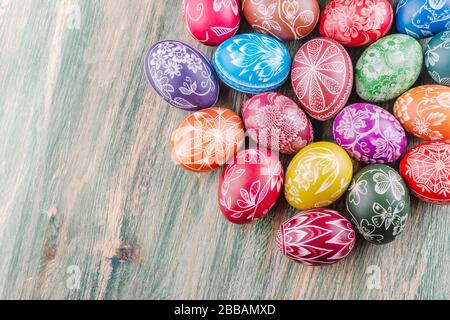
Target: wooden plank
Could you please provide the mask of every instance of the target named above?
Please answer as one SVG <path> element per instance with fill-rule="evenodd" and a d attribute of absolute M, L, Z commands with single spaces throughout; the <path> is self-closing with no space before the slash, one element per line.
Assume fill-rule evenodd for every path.
<path fill-rule="evenodd" d="M 178 169 L 170 160 L 168 142 L 172 131 L 187 114 L 167 105 L 149 89 L 143 71 L 143 59 L 148 46 L 161 39 L 179 39 L 190 43 L 210 56 L 214 50 L 196 43 L 183 28 L 180 16 L 180 0 L 165 1 L 123 0 L 37 1 L 1 1 L 0 12 L 0 38 L 3 44 L 0 56 L 0 283 L 0 298 L 101 299 L 171 299 L 175 298 L 242 299 L 260 298 L 277 299 L 414 299 L 449 298 L 449 209 L 413 200 L 413 212 L 405 231 L 397 241 L 385 246 L 373 246 L 359 239 L 355 250 L 345 261 L 332 266 L 320 268 L 305 267 L 285 260 L 277 250 L 274 239 L 280 223 L 295 212 L 282 198 L 269 216 L 256 224 L 245 226 L 232 225 L 221 216 L 215 199 L 220 171 L 198 175 Z M 245 97 L 222 86 L 219 104 L 238 111 Z M 314 122 L 317 140 L 331 138 L 330 123 Z M 367 286 L 380 270 L 380 289 Z M 305 40 L 287 44 L 293 55 Z M 350 53 L 355 63 L 362 49 L 350 49 Z M 288 83 L 280 91 L 294 98 Z M 417 84 L 431 82 L 425 71 Z M 343 209 L 342 200 L 334 208 Z M 251 30 L 244 22 L 242 31 Z M 354 93 L 350 101 L 359 101 Z M 286 166 L 290 157 L 282 157 Z M 410 139 L 410 147 L 418 142 Z"/>

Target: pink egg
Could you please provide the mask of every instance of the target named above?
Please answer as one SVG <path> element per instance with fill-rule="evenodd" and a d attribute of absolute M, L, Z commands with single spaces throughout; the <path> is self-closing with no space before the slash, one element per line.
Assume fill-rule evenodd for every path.
<path fill-rule="evenodd" d="M 343 259 L 350 253 L 354 246 L 355 242 L 355 232 L 350 222 L 337 211 L 326 209 L 313 209 L 299 213 L 282 224 L 276 238 L 277 244 L 281 252 L 290 259 L 308 265 L 314 265 L 333 264 Z"/>
<path fill-rule="evenodd" d="M 220 208 L 225 217 L 231 222 L 239 224 L 248 223 L 261 218 L 267 214 L 274 205 L 281 194 L 284 174 L 282 165 L 277 155 L 270 150 L 260 147 L 256 147 L 240 151 L 234 158 L 224 169 L 220 178 L 218 192 L 218 199 Z"/>
<path fill-rule="evenodd" d="M 292 66 L 292 72 L 291 77 L 293 89 L 305 111 L 312 117 L 318 120 L 323 121 L 330 119 L 343 108 L 351 94 L 353 83 L 353 69 L 352 62 L 348 53 L 339 43 L 332 39 L 328 38 L 315 38 L 302 45 L 295 56 Z"/>
<path fill-rule="evenodd" d="M 235 35 L 239 27 L 240 19 L 240 5 L 238 0 L 183 0 L 182 7 L 183 19 L 186 27 L 192 36 L 197 40 L 207 46 L 217 46 L 229 38 Z"/>
<path fill-rule="evenodd" d="M 243 104 L 242 111 L 243 118 L 246 129 L 249 134 L 259 145 L 279 151 L 285 154 L 294 154 L 313 141 L 313 131 L 311 123 L 304 112 L 300 108 L 293 100 L 279 93 L 270 92 L 257 95 L 248 100 Z"/>

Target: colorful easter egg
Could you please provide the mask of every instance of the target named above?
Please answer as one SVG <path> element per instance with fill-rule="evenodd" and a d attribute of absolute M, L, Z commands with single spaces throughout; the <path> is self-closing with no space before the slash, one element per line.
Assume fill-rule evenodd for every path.
<path fill-rule="evenodd" d="M 271 92 L 257 95 L 251 98 L 244 103 L 242 109 L 242 113 L 244 124 L 248 134 L 260 145 L 274 150 L 278 150 L 282 153 L 287 154 L 293 154 L 299 151 L 313 140 L 313 131 L 311 123 L 306 115 L 294 101 L 287 97 L 278 93 Z"/>
<path fill-rule="evenodd" d="M 422 38 L 429 37 L 437 33 L 446 29 L 450 29 L 450 0 L 400 0 L 397 5 L 395 17 L 396 19 L 396 27 L 398 32 L 410 35 L 415 38 Z"/>
<path fill-rule="evenodd" d="M 281 194 L 283 182 L 284 174 L 282 165 L 277 155 L 273 152 L 267 149 L 260 147 L 242 150 L 238 153 L 231 162 L 227 164 L 222 173 L 219 184 L 218 193 L 218 197 L 220 208 L 224 216 L 231 222 L 240 224 L 247 223 L 260 219 L 268 213 L 274 205 Z"/>
<path fill-rule="evenodd" d="M 352 162 L 346 151 L 336 144 L 329 142 L 317 142 L 309 145 L 302 149 L 292 160 L 287 169 L 285 180 L 285 195 L 287 200 L 290 205 L 298 209 L 304 210 L 328 206 L 341 197 L 346 190 L 351 181 L 353 171 Z"/>
<path fill-rule="evenodd" d="M 216 46 L 231 37 L 235 35 L 239 27 L 240 19 L 240 5 L 238 0 L 183 0 L 182 7 L 183 19 L 186 27 L 190 33 L 195 39 L 208 46 Z"/>
<path fill-rule="evenodd" d="M 388 166 L 380 164 L 374 164 L 364 168 L 355 175 L 352 181 L 346 200 L 347 209 L 351 216 L 352 221 L 361 235 L 368 241 L 375 244 L 385 244 L 394 240 L 404 229 L 410 210 L 410 198 L 408 189 L 402 178 L 395 170 Z"/>
<path fill-rule="evenodd" d="M 328 38 L 316 38 L 307 42 L 300 48 L 295 57 L 292 67 L 292 76 L 291 74 L 293 88 L 297 96 L 305 110 L 311 117 L 323 121 L 331 118 L 344 107 L 351 93 L 353 82 L 353 68 L 351 60 L 347 52 L 340 44 L 333 40 Z"/>
<path fill-rule="evenodd" d="M 439 85 L 422 85 L 409 90 L 397 99 L 393 109 L 394 114 L 408 132 L 413 135 L 421 139 L 434 141 L 441 140 L 445 140 L 450 142 L 450 87 Z"/>
<path fill-rule="evenodd" d="M 344 108 L 336 117 L 333 124 L 333 130 L 334 140 L 343 148 L 355 159 L 364 163 L 392 163 L 399 159 L 406 149 L 407 144 L 407 140 L 405 132 L 401 125 L 393 115 L 384 109 L 371 104 L 361 103 L 357 103 Z"/>
<path fill-rule="evenodd" d="M 318 22 L 320 9 L 317 0 L 243 0 L 242 6 L 244 15 L 249 24 L 257 31 L 263 33 L 273 36 L 283 41 L 298 40 L 308 35 L 314 28 Z"/>
<path fill-rule="evenodd" d="M 150 84 L 154 89 L 165 101 L 178 108 L 189 111 L 194 111 L 210 107 L 216 103 L 219 93 L 219 88 L 217 79 L 211 65 L 205 56 L 197 50 L 186 44 L 178 41 L 170 40 L 166 40 L 158 43 L 151 47 L 145 59 L 145 72 Z"/>
<path fill-rule="evenodd" d="M 242 145 L 244 141 L 244 126 L 239 116 L 231 110 L 224 108 L 220 108 L 214 107 L 195 112 L 182 121 L 172 134 L 170 145 L 173 160 L 182 167 L 187 170 L 197 172 L 204 172 L 216 169 L 222 165 L 234 155 Z"/>
<path fill-rule="evenodd" d="M 444 85 L 450 86 L 450 31 L 443 31 L 443 32 L 436 34 L 428 43 L 425 53 L 425 63 L 427 67 L 429 73 L 432 78 L 438 83 Z"/>
<path fill-rule="evenodd" d="M 312 210 L 301 212 L 283 223 L 278 232 L 276 240 L 278 247 L 283 254 L 290 259 L 303 264 L 318 266 L 316 265 L 332 264 L 344 259 L 353 249 L 355 242 L 355 233 L 351 223 L 338 212 L 333 210 L 325 209 L 312 209 Z"/>
<path fill-rule="evenodd" d="M 228 86 L 238 91 L 251 94 L 256 94 L 271 91 L 281 86 L 287 79 L 289 75 L 291 60 L 289 53 L 286 48 L 281 42 L 274 38 L 266 35 L 253 33 L 254 34 L 241 34 L 231 38 L 220 45 L 216 51 L 213 58 L 213 65 L 220 79 Z"/>
<path fill-rule="evenodd" d="M 356 66 L 356 79 L 355 84 L 358 95 L 363 99 L 372 102 L 383 102 L 397 97 L 411 87 L 419 77 L 423 62 L 422 49 L 419 43 L 413 38 L 409 36 L 401 34 L 393 34 L 380 39 L 365 50 L 359 59 Z"/>
<path fill-rule="evenodd" d="M 381 0 L 377 1 L 369 0 L 332 0 L 325 7 L 320 16 L 319 31 L 322 36 L 332 38 L 342 44 L 351 47 L 369 45 L 387 34 L 393 22 L 393 8 L 387 0 Z"/>
<path fill-rule="evenodd" d="M 400 172 L 407 183 L 412 193 L 417 197 L 427 202 L 443 205 L 450 204 L 450 143 L 442 142 L 425 142 L 409 150 L 405 155 L 400 164 Z"/>

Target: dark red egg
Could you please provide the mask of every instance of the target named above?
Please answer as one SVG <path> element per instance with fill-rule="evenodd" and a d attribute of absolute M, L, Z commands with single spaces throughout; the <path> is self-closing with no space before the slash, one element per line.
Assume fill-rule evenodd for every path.
<path fill-rule="evenodd" d="M 400 166 L 400 173 L 408 185 L 412 193 L 420 199 L 427 202 L 444 205 L 450 204 L 450 143 L 444 142 L 425 142 L 409 150 L 401 161 Z"/>
<path fill-rule="evenodd" d="M 343 259 L 350 253 L 354 246 L 355 242 L 355 233 L 351 223 L 337 211 L 326 209 L 313 209 L 307 211 L 301 212 L 283 223 L 280 228 L 276 238 L 277 244 L 283 255 L 295 261 L 308 265 L 314 265 L 333 264 Z"/>
<path fill-rule="evenodd" d="M 282 165 L 277 155 L 270 150 L 260 147 L 241 150 L 228 165 L 227 164 L 223 171 L 219 182 L 218 197 L 220 208 L 224 216 L 230 221 L 237 224 L 248 223 L 261 218 L 267 214 L 274 205 L 281 194 L 283 182 L 284 174 Z"/>

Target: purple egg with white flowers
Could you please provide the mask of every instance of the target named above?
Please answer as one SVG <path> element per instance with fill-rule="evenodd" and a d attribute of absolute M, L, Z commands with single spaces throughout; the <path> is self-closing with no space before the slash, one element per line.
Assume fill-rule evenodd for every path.
<path fill-rule="evenodd" d="M 384 164 L 396 162 L 406 150 L 407 140 L 405 132 L 403 128 L 396 118 L 390 113 L 384 109 L 375 105 L 364 103 L 358 103 L 347 106 L 336 117 L 333 124 L 333 133 L 335 142 L 348 152 L 354 159 L 367 164 L 372 164 L 377 163 Z"/>
<path fill-rule="evenodd" d="M 153 45 L 149 50 L 145 60 L 145 72 L 150 84 L 158 94 L 162 98 L 173 106 L 188 111 L 195 111 L 213 106 L 217 101 L 219 93 L 219 88 L 217 78 L 209 61 L 201 52 L 187 44 L 179 41 L 171 40 L 164 40 Z"/>

